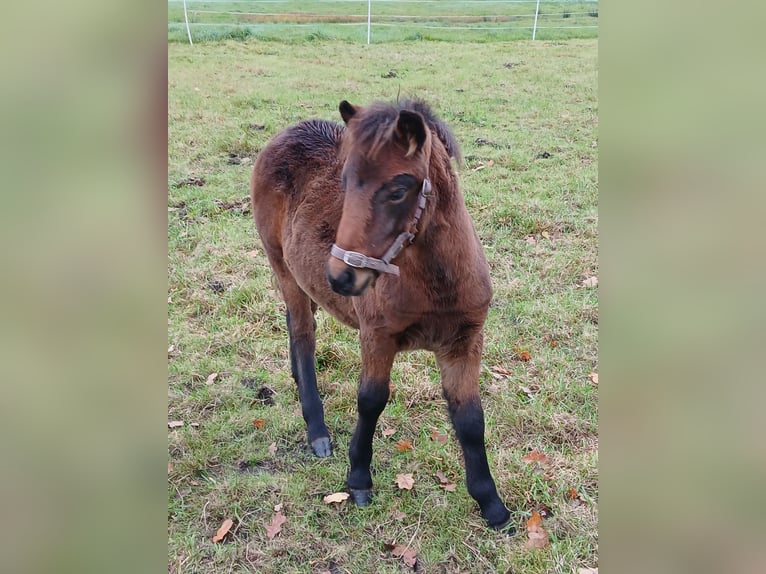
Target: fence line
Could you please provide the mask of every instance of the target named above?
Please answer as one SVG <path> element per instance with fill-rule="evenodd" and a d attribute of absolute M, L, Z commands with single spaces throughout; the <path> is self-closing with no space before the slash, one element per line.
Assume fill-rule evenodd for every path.
<path fill-rule="evenodd" d="M 596 30 L 600 26 L 587 24 L 587 16 L 598 17 L 598 0 L 374 0 L 376 5 L 438 4 L 441 14 L 431 13 L 430 8 L 413 8 L 413 14 L 406 14 L 406 9 L 394 14 L 387 13 L 385 8 L 373 14 L 373 0 L 309 0 L 305 3 L 294 0 L 168 0 L 169 6 L 183 2 L 183 20 L 190 45 L 192 41 L 191 27 L 219 28 L 219 32 L 205 33 L 207 38 L 226 37 L 225 28 L 246 29 L 244 38 L 255 30 L 260 34 L 271 28 L 285 34 L 285 29 L 327 26 L 316 34 L 330 34 L 333 27 L 361 26 L 367 24 L 367 44 L 370 40 L 372 27 L 392 29 L 396 27 L 417 28 L 425 30 L 499 32 L 517 30 L 532 30 L 531 39 L 536 39 L 537 30 Z M 254 8 L 259 5 L 291 5 L 282 12 L 272 11 L 239 11 L 226 5 L 250 5 Z M 360 8 L 366 3 L 367 13 L 327 13 L 325 8 L 334 5 L 344 4 L 338 11 L 357 11 L 350 3 Z M 178 11 L 169 10 L 169 30 L 177 30 Z M 521 6 L 535 4 L 534 13 L 517 13 L 510 5 Z M 494 7 L 491 14 L 482 13 L 478 5 Z M 500 5 L 509 5 L 509 12 L 497 13 Z M 571 19 L 571 25 L 564 25 L 556 20 Z M 531 25 L 522 24 L 519 20 L 534 19 Z M 456 13 L 462 5 L 466 7 L 464 14 Z M 593 10 L 582 11 L 588 5 L 595 5 Z M 554 12 L 542 12 L 541 7 L 549 11 L 552 4 Z M 384 38 L 396 37 L 395 31 L 393 36 L 384 33 Z M 221 10 L 213 9 L 216 4 L 221 6 Z M 500 25 L 512 21 L 514 25 Z M 187 4 L 200 6 L 187 8 Z M 575 32 L 574 37 L 584 37 Z M 197 21 L 200 17 L 209 21 Z"/>

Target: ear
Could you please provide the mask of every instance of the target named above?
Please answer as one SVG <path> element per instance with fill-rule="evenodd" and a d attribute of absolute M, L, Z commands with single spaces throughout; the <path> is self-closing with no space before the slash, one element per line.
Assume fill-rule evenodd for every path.
<path fill-rule="evenodd" d="M 348 101 L 344 100 L 339 103 L 339 111 L 343 120 L 347 125 L 350 120 L 356 113 L 358 111 L 358 107 L 351 104 Z"/>
<path fill-rule="evenodd" d="M 415 153 L 422 149 L 427 139 L 427 129 L 423 117 L 417 112 L 406 110 L 401 110 L 398 117 L 396 129 L 397 136 L 407 149 L 406 157 L 410 157 Z"/>

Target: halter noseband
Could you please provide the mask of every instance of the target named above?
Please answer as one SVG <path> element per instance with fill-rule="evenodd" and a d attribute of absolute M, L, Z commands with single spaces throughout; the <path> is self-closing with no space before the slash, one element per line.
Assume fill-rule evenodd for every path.
<path fill-rule="evenodd" d="M 342 249 L 337 244 L 333 244 L 331 251 L 332 256 L 355 268 L 365 268 L 399 276 L 399 266 L 390 263 L 401 251 L 405 246 L 411 243 L 416 235 L 408 230 L 399 234 L 394 242 L 380 259 L 369 257 L 361 253 Z M 426 204 L 426 200 L 431 194 L 432 188 L 430 180 L 425 178 L 418 197 L 418 204 L 409 228 L 416 232 L 416 228 Z"/>

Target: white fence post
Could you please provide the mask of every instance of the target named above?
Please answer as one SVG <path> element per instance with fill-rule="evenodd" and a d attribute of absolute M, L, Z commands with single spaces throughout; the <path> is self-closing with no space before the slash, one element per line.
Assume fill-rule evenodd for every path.
<path fill-rule="evenodd" d="M 535 40 L 537 23 L 538 17 L 540 0 L 537 0 L 536 7 L 535 17 L 534 22 L 532 40 Z"/>
<path fill-rule="evenodd" d="M 185 21 L 186 25 L 187 33 L 189 39 L 190 45 L 193 45 L 189 24 L 187 12 L 186 0 L 183 0 L 183 4 Z"/>
<path fill-rule="evenodd" d="M 368 0 L 368 7 L 367 28 L 367 43 L 369 46 L 370 42 L 371 30 L 370 31 L 371 25 L 371 0 Z"/>

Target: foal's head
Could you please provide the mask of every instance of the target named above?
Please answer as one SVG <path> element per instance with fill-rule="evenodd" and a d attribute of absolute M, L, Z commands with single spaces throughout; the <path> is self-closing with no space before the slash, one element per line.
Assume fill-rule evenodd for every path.
<path fill-rule="evenodd" d="M 381 104 L 359 107 L 343 101 L 338 108 L 347 128 L 343 137 L 342 152 L 343 164 L 341 183 L 345 193 L 343 210 L 331 256 L 327 264 L 327 276 L 333 290 L 342 295 L 360 295 L 373 284 L 380 273 L 398 274 L 398 267 L 390 262 L 411 239 L 431 187 L 429 179 L 429 163 L 431 155 L 431 132 L 423 116 L 415 110 Z"/>

